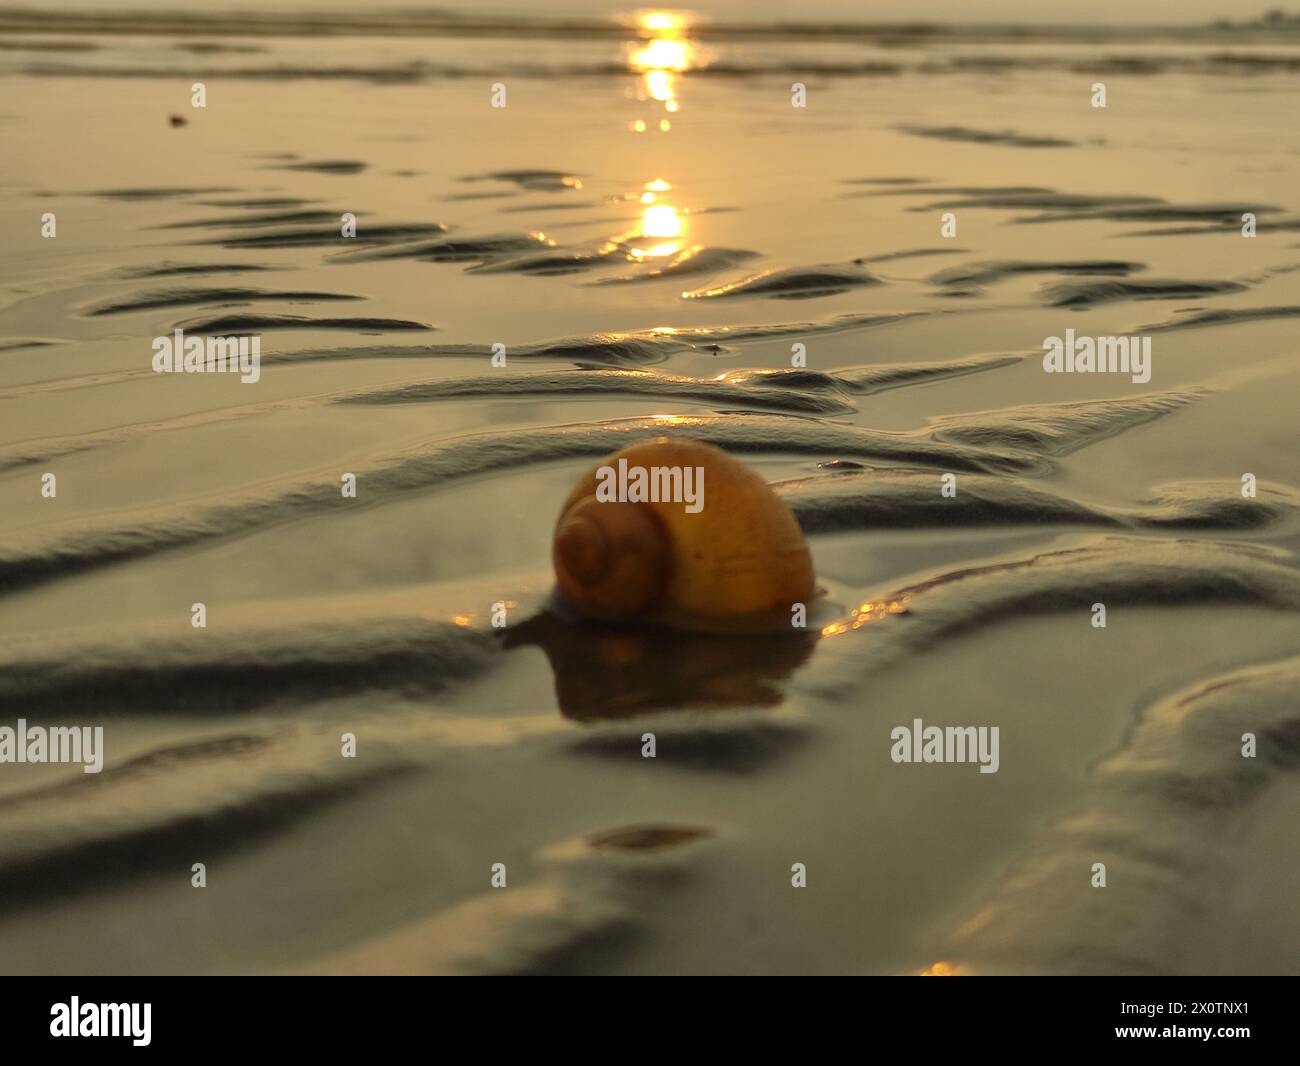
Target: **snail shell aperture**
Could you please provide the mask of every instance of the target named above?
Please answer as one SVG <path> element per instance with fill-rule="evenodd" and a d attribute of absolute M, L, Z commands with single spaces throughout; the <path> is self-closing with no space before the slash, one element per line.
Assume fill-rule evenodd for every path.
<path fill-rule="evenodd" d="M 563 505 L 554 535 L 553 560 L 560 597 L 579 610 L 596 616 L 625 617 L 666 609 L 713 617 L 749 615 L 808 602 L 816 591 L 812 560 L 799 526 L 791 511 L 758 474 L 717 447 L 697 442 L 661 438 L 629 446 L 609 457 L 578 481 Z M 597 498 L 602 469 L 618 469 L 623 459 L 628 469 L 701 471 L 701 506 L 692 514 L 681 501 L 636 502 Z"/>

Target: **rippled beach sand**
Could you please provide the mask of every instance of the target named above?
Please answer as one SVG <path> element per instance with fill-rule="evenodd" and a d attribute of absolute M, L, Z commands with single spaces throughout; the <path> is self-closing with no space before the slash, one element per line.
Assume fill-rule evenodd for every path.
<path fill-rule="evenodd" d="M 103 725 L 105 768 L 0 764 L 0 969 L 9 972 L 923 973 L 1295 973 L 1300 955 L 1300 657 L 1299 207 L 1295 183 L 1300 37 L 1282 27 L 1131 31 L 735 26 L 617 16 L 535 22 L 399 14 L 311 17 L 268 9 L 249 17 L 0 15 L 0 706 L 0 724 Z M 551 531 L 568 488 L 604 454 L 655 435 L 709 441 L 741 456 L 777 487 L 808 535 L 821 590 L 804 632 L 581 623 L 552 602 Z M 1000 728 L 999 770 L 892 762 L 891 730 L 914 721 Z M 179 328 L 192 336 L 260 335 L 261 377 L 153 373 L 153 341 Z M 1066 332 L 1151 338 L 1149 377 L 1043 371 L 1044 340 Z"/>

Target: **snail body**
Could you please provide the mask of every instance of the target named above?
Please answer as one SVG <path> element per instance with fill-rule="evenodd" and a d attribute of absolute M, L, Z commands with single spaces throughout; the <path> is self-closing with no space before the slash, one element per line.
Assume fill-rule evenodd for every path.
<path fill-rule="evenodd" d="M 560 598 L 585 614 L 616 618 L 668 611 L 722 619 L 758 614 L 810 601 L 816 589 L 810 553 L 794 515 L 758 474 L 717 447 L 693 441 L 661 438 L 632 445 L 609 457 L 579 480 L 563 504 L 554 534 L 553 559 Z M 622 477 L 638 470 L 650 472 L 643 486 L 664 470 L 675 472 L 698 492 L 698 507 L 680 500 L 651 498 L 646 491 L 610 494 L 611 471 Z"/>

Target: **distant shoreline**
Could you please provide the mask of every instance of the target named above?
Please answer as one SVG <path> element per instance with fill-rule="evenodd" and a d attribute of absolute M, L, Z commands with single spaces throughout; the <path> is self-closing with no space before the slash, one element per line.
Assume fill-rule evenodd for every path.
<path fill-rule="evenodd" d="M 645 32 L 628 20 L 514 15 L 465 16 L 439 11 L 386 11 L 347 13 L 335 11 L 270 11 L 177 13 L 159 10 L 126 10 L 115 12 L 43 11 L 19 7 L 0 7 L 0 34 L 115 34 L 179 36 L 230 35 L 270 37 L 404 36 L 537 37 L 560 39 L 622 39 Z M 1190 26 L 1057 26 L 1022 24 L 952 25 L 922 22 L 730 22 L 702 20 L 690 25 L 690 35 L 697 40 L 736 41 L 771 39 L 861 41 L 897 46 L 915 43 L 1070 43 L 1132 41 L 1267 43 L 1300 43 L 1300 14 L 1235 22 L 1226 19 Z"/>

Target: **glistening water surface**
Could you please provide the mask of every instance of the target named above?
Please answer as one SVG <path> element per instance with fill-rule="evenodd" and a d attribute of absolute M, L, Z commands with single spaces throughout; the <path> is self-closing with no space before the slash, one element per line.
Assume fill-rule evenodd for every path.
<path fill-rule="evenodd" d="M 0 725 L 104 726 L 105 767 L 0 763 L 0 969 L 22 972 L 1295 973 L 1300 724 L 1300 538 L 1296 36 L 1274 26 L 1178 31 L 822 28 L 636 17 L 541 20 L 259 9 L 255 16 L 0 14 Z M 551 602 L 551 530 L 568 488 L 603 455 L 656 435 L 709 441 L 741 456 L 775 485 L 807 532 L 822 591 L 804 631 L 755 632 L 577 622 Z M 999 768 L 893 762 L 891 731 L 913 724 L 999 728 Z M 185 335 L 260 337 L 260 375 L 154 373 L 154 339 Z M 1150 338 L 1143 371 L 1045 373 L 1044 340 L 1074 336 Z"/>

